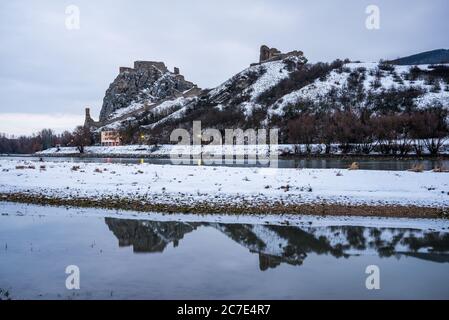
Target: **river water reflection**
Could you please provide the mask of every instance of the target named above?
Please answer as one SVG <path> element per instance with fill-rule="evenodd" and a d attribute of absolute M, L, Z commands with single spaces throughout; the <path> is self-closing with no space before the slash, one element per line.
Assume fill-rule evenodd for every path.
<path fill-rule="evenodd" d="M 9 205 L 0 207 L 0 288 L 8 291 L 13 299 L 248 299 L 299 299 L 318 298 L 331 299 L 428 298 L 449 299 L 449 233 L 441 231 L 425 231 L 416 229 L 354 226 L 291 226 L 287 225 L 204 222 L 141 220 L 82 215 L 75 209 L 59 209 L 61 214 L 45 215 L 45 207 L 37 207 L 35 214 L 23 213 L 22 206 Z M 81 290 L 69 292 L 65 287 L 65 269 L 69 264 L 80 267 Z M 371 291 L 365 288 L 366 268 L 369 264 L 379 266 L 381 273 L 381 290 Z"/>

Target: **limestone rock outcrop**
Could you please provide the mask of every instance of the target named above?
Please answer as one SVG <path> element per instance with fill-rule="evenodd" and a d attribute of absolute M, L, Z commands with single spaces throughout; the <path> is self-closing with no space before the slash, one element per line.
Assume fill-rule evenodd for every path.
<path fill-rule="evenodd" d="M 109 116 L 119 109 L 128 107 L 132 103 L 146 102 L 147 103 L 157 102 L 166 99 L 179 97 L 186 91 L 196 87 L 193 83 L 185 80 L 184 76 L 180 75 L 177 67 L 174 73 L 169 71 L 163 62 L 147 61 L 135 61 L 134 68 L 122 67 L 119 70 L 119 74 L 109 87 L 106 92 L 100 114 L 100 122 L 106 122 Z"/>

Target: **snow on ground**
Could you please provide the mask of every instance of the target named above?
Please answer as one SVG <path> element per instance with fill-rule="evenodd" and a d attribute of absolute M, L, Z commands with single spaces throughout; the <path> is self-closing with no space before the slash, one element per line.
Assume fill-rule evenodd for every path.
<path fill-rule="evenodd" d="M 415 66 L 395 66 L 395 73 L 402 79 L 402 84 L 398 83 L 390 72 L 382 71 L 382 76 L 379 80 L 381 85 L 377 88 L 373 88 L 373 82 L 377 79 L 373 74 L 378 69 L 379 63 L 350 63 L 343 66 L 351 71 L 362 68 L 366 69 L 365 74 L 365 79 L 363 84 L 366 92 L 370 91 L 379 93 L 383 90 L 416 87 L 420 87 L 428 91 L 424 94 L 415 100 L 419 108 L 425 108 L 437 101 L 441 102 L 443 106 L 449 107 L 449 92 L 445 90 L 445 85 L 441 83 L 441 91 L 437 93 L 431 92 L 433 86 L 426 84 L 424 80 L 420 80 L 412 81 L 405 79 L 404 74 L 409 72 L 409 70 Z M 301 100 L 309 100 L 318 101 L 324 98 L 332 89 L 337 90 L 341 90 L 347 83 L 349 73 L 345 72 L 338 73 L 335 69 L 327 77 L 323 82 L 319 78 L 311 84 L 290 93 L 282 97 L 269 108 L 268 113 L 270 115 L 282 116 L 284 113 L 284 108 L 288 106 L 296 103 Z M 420 65 L 419 68 L 423 70 L 428 70 L 431 65 Z"/>
<path fill-rule="evenodd" d="M 109 123 L 96 130 L 99 132 L 105 130 L 117 130 L 122 127 L 124 122 L 131 122 L 136 120 L 136 115 L 141 114 L 147 110 L 150 110 L 152 114 L 158 116 L 162 115 L 165 116 L 162 120 L 150 125 L 142 126 L 142 128 L 152 128 L 155 126 L 163 123 L 170 119 L 176 118 L 181 116 L 184 114 L 185 108 L 189 103 L 196 99 L 195 97 L 190 97 L 188 98 L 182 97 L 171 100 L 163 101 L 159 103 L 148 103 L 148 105 L 141 103 L 133 102 L 129 107 L 125 108 L 119 109 L 109 116 Z"/>
<path fill-rule="evenodd" d="M 271 88 L 275 86 L 284 79 L 288 78 L 290 71 L 286 70 L 286 66 L 285 61 L 281 60 L 279 61 L 269 62 L 252 68 L 264 69 L 263 76 L 259 77 L 257 81 L 245 90 L 251 94 L 251 100 L 253 101 L 259 97 L 263 93 Z"/>
<path fill-rule="evenodd" d="M 259 77 L 257 81 L 246 89 L 244 93 L 250 94 L 250 101 L 242 103 L 242 107 L 245 115 L 250 116 L 255 108 L 261 107 L 256 102 L 257 98 L 263 93 L 280 83 L 283 80 L 289 77 L 289 72 L 286 68 L 285 62 L 283 60 L 277 61 L 265 63 L 251 68 L 258 68 L 258 70 L 264 69 L 263 76 Z"/>
<path fill-rule="evenodd" d="M 37 162 L 10 160 L 0 160 L 0 193 L 14 193 L 21 192 L 73 199 L 80 198 L 107 199 L 112 196 L 149 201 L 165 204 L 190 205 L 196 203 L 239 205 L 243 202 L 252 203 L 275 203 L 282 202 L 287 205 L 322 203 L 348 205 L 390 205 L 430 207 L 449 207 L 449 174 L 428 172 L 419 173 L 382 171 L 353 171 L 329 169 L 301 169 L 248 168 L 135 164 L 106 164 L 55 162 L 45 162 L 45 170 L 40 170 L 41 163 Z M 74 165 L 80 166 L 78 171 L 71 170 Z M 16 166 L 25 166 L 25 169 L 17 169 Z M 28 169 L 31 164 L 36 169 Z"/>
<path fill-rule="evenodd" d="M 162 115 L 167 115 L 160 120 L 149 125 L 142 126 L 142 128 L 147 129 L 152 129 L 172 119 L 178 119 L 182 117 L 186 112 L 186 108 L 191 102 L 196 100 L 196 97 L 184 98 L 186 97 L 181 97 L 174 100 L 166 101 L 162 103 L 151 111 L 155 116 Z"/>
<path fill-rule="evenodd" d="M 183 107 L 186 103 L 191 101 L 193 99 L 191 98 L 187 98 L 181 97 L 176 99 L 163 102 L 151 110 L 153 114 L 159 114 L 170 111 L 171 109 Z"/>
<path fill-rule="evenodd" d="M 134 112 L 138 110 L 143 109 L 144 105 L 143 103 L 132 102 L 128 107 L 119 109 L 117 110 L 108 117 L 110 119 L 114 119 L 125 116 L 126 115 Z"/>
<path fill-rule="evenodd" d="M 269 62 L 249 67 L 235 76 L 219 86 L 212 90 L 208 95 L 213 98 L 227 90 L 237 79 L 245 77 L 252 72 L 258 73 L 263 73 L 255 82 L 244 90 L 241 94 L 250 96 L 250 100 L 241 104 L 245 115 L 247 116 L 251 115 L 254 109 L 261 106 L 256 101 L 260 95 L 278 84 L 284 79 L 289 77 L 290 72 L 287 70 L 285 60 L 281 60 L 277 61 Z M 289 60 L 299 60 L 295 57 L 290 57 Z"/>

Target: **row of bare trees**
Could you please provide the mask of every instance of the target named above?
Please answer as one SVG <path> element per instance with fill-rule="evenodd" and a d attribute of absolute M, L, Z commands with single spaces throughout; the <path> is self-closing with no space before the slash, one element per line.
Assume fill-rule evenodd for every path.
<path fill-rule="evenodd" d="M 302 144 L 306 146 L 306 150 L 311 151 L 311 144 L 321 144 L 325 146 L 325 154 L 330 153 L 332 144 L 338 144 L 340 150 L 344 153 L 352 153 L 369 154 L 374 151 L 386 155 L 396 155 L 405 156 L 413 151 L 418 155 L 422 155 L 426 151 L 433 156 L 438 155 L 445 140 L 449 135 L 449 128 L 447 120 L 448 110 L 439 107 L 406 113 L 395 113 L 378 115 L 367 112 L 355 112 L 354 110 L 336 111 L 323 114 L 303 113 L 287 122 L 288 142 L 294 144 Z"/>
<path fill-rule="evenodd" d="M 29 154 L 59 145 L 64 146 L 68 146 L 73 138 L 72 134 L 67 131 L 61 134 L 56 134 L 50 129 L 44 129 L 39 132 L 35 134 L 28 136 L 23 135 L 18 137 L 8 136 L 5 134 L 0 135 L 0 153 L 5 154 Z"/>
<path fill-rule="evenodd" d="M 0 134 L 0 154 L 30 154 L 50 148 L 58 146 L 65 147 L 74 146 L 72 147 L 77 147 L 81 154 L 84 152 L 84 147 L 93 144 L 93 136 L 90 130 L 82 126 L 78 126 L 73 132 L 65 131 L 60 134 L 56 134 L 52 129 L 44 129 L 37 133 L 30 136 L 26 136 L 12 137 L 5 134 Z"/>

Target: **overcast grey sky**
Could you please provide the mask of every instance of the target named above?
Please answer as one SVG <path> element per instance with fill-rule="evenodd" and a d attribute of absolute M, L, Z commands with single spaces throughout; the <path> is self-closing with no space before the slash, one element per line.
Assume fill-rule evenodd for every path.
<path fill-rule="evenodd" d="M 348 58 L 366 61 L 377 61 L 381 58 L 393 58 L 429 50 L 449 47 L 449 2 L 445 0 L 419 1 L 394 0 L 262 1 L 251 0 L 205 1 L 184 0 L 146 1 L 61 1 L 51 0 L 30 1 L 17 0 L 0 2 L 0 132 L 27 134 L 48 126 L 59 131 L 82 123 L 84 106 L 91 106 L 93 116 L 97 118 L 105 91 L 117 74 L 119 66 L 131 66 L 134 60 L 162 60 L 171 68 L 177 65 L 186 78 L 204 88 L 216 86 L 258 59 L 260 44 L 276 47 L 282 51 L 301 49 L 310 61 L 330 61 L 336 58 Z M 380 30 L 368 30 L 365 25 L 367 5 L 373 5 L 380 7 Z M 66 29 L 67 5 L 76 5 L 80 10 L 80 30 Z"/>

